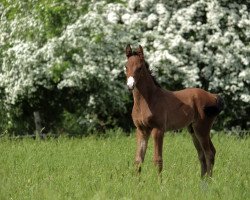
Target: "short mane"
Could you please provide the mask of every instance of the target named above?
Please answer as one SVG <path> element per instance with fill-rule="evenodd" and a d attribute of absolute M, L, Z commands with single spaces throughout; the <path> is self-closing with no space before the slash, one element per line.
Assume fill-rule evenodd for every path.
<path fill-rule="evenodd" d="M 153 80 L 154 84 L 158 87 L 161 88 L 161 86 L 156 79 L 154 75 L 153 75 L 151 70 L 150 70 L 148 62 L 145 61 L 146 68 L 148 71 Z"/>
<path fill-rule="evenodd" d="M 145 61 L 145 64 L 146 68 L 148 71 L 153 80 L 154 84 L 158 87 L 161 88 L 161 86 L 158 82 L 155 77 L 152 73 L 152 72 L 149 67 L 149 65 L 147 61 Z M 138 56 L 138 53 L 134 51 L 132 52 L 132 56 Z"/>

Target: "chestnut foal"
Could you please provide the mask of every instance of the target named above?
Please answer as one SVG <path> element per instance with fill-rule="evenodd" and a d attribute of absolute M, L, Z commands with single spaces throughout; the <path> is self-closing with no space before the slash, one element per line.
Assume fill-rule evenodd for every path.
<path fill-rule="evenodd" d="M 170 91 L 162 89 L 151 74 L 148 64 L 144 58 L 143 50 L 141 45 L 134 53 L 129 45 L 127 45 L 126 50 L 127 61 L 126 66 L 127 85 L 130 90 L 132 90 L 134 102 L 132 113 L 133 121 L 136 127 L 137 148 L 135 161 L 136 163 L 138 172 L 141 172 L 141 165 L 144 159 L 150 134 L 152 135 L 154 142 L 154 163 L 158 168 L 158 172 L 161 173 L 163 166 L 162 152 L 163 144 L 163 137 L 165 131 L 180 129 L 187 126 L 192 137 L 194 145 L 198 153 L 198 157 L 201 165 L 201 174 L 202 178 L 206 174 L 212 177 L 212 170 L 214 163 L 215 155 L 216 151 L 210 137 L 210 130 L 216 117 L 223 108 L 223 101 L 218 95 L 207 92 L 201 89 L 195 88 L 186 89 L 179 91 Z"/>

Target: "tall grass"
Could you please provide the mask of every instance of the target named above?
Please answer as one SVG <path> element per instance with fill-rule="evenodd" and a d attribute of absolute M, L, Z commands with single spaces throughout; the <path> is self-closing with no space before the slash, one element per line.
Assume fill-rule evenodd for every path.
<path fill-rule="evenodd" d="M 249 186 L 250 176 L 250 138 L 241 139 L 220 133 L 214 135 L 213 140 L 217 150 L 216 162 L 214 169 L 214 175 L 212 179 L 204 180 L 200 180 L 200 168 L 196 152 L 190 137 L 187 133 L 173 134 L 166 134 L 164 142 L 164 169 L 162 175 L 162 182 L 160 182 L 154 166 L 152 162 L 152 139 L 150 142 L 142 172 L 140 177 L 136 175 L 133 167 L 135 148 L 135 139 L 134 135 L 126 136 L 119 132 L 109 133 L 109 137 L 103 137 L 91 136 L 83 138 L 72 138 L 62 137 L 55 139 L 40 140 L 28 139 L 18 139 L 0 138 L 0 199 L 79 199 L 200 199 L 249 199 L 250 195 Z"/>

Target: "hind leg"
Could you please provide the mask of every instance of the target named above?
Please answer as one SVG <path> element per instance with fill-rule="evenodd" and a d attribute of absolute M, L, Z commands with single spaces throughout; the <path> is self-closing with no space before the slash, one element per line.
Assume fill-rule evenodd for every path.
<path fill-rule="evenodd" d="M 207 174 L 210 178 L 212 176 L 212 172 L 214 164 L 215 156 L 215 155 L 212 150 L 210 146 L 210 138 L 208 137 L 199 137 L 199 139 L 197 140 L 199 140 L 205 155 L 206 162 L 207 166 Z"/>
<path fill-rule="evenodd" d="M 192 137 L 193 143 L 197 151 L 199 162 L 200 160 L 201 172 L 201 177 L 202 177 L 206 174 L 207 170 L 207 167 L 205 155 L 198 139 L 197 138 L 191 125 L 188 128 L 188 130 L 189 132 Z"/>
<path fill-rule="evenodd" d="M 210 147 L 214 155 L 214 159 L 212 164 L 214 165 L 215 160 L 216 150 L 211 140 L 211 137 L 209 141 Z"/>
<path fill-rule="evenodd" d="M 212 124 L 213 121 L 209 120 L 203 121 L 202 121 L 195 123 L 193 127 L 194 129 L 195 135 L 201 146 L 204 153 L 206 162 L 207 170 L 207 175 L 211 177 L 214 163 L 216 150 L 215 149 L 211 141 L 210 136 L 210 131 Z"/>

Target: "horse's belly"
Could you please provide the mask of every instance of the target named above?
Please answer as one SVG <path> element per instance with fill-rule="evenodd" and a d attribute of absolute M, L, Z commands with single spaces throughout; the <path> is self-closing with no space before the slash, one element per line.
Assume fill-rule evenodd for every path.
<path fill-rule="evenodd" d="M 175 123 L 171 124 L 167 124 L 166 129 L 166 131 L 174 130 L 178 130 L 186 127 L 192 123 L 192 121 L 186 121 L 184 122 Z"/>
<path fill-rule="evenodd" d="M 194 120 L 194 113 L 192 109 L 182 109 L 184 110 L 180 110 L 175 113 L 169 114 L 167 118 L 166 125 L 166 130 L 175 130 L 184 128 L 191 124 Z"/>

